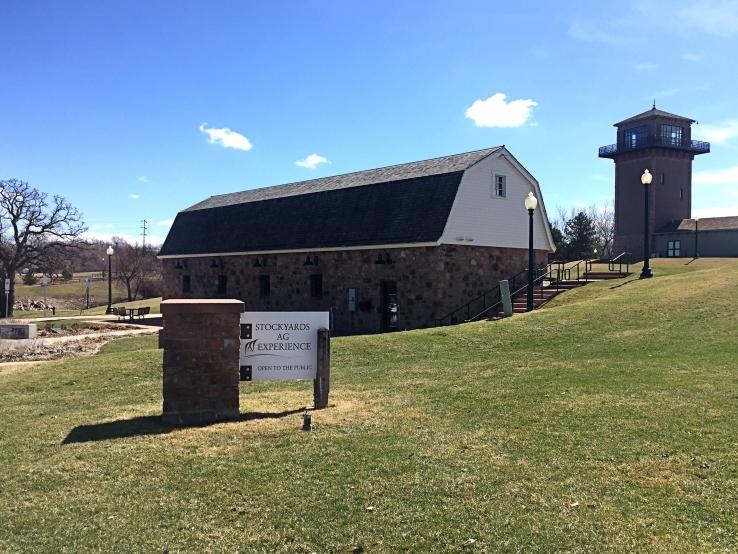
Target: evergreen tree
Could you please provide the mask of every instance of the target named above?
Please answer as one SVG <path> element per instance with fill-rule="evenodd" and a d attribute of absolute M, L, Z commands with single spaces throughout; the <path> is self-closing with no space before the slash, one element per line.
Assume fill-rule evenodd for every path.
<path fill-rule="evenodd" d="M 554 259 L 564 259 L 566 252 L 563 233 L 559 228 L 554 225 L 549 224 L 549 225 L 556 250 L 554 254 Z"/>
<path fill-rule="evenodd" d="M 564 232 L 564 248 L 567 259 L 573 260 L 591 256 L 596 245 L 596 231 L 593 220 L 584 211 L 580 211 L 573 217 L 567 221 Z"/>

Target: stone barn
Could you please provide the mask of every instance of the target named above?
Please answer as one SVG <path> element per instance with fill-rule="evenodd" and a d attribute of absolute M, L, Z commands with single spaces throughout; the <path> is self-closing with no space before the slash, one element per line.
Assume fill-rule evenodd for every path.
<path fill-rule="evenodd" d="M 544 264 L 554 247 L 539 183 L 504 146 L 456 155 L 212 197 L 179 212 L 161 249 L 166 287 L 165 298 L 238 298 L 252 311 L 331 310 L 334 334 L 373 333 L 426 327 L 527 267 L 528 216 L 523 200 L 530 191 L 540 200 L 534 215 L 534 247 L 538 264 Z"/>

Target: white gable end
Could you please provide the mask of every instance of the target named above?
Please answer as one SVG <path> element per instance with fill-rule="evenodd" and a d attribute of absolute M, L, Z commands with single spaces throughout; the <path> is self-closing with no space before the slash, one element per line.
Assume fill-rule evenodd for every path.
<path fill-rule="evenodd" d="M 528 249 L 528 213 L 524 206 L 524 198 L 532 191 L 540 203 L 534 214 L 534 249 L 554 251 L 544 204 L 538 184 L 516 160 L 503 148 L 499 153 L 487 157 L 465 171 L 440 242 L 446 244 L 458 244 Z"/>

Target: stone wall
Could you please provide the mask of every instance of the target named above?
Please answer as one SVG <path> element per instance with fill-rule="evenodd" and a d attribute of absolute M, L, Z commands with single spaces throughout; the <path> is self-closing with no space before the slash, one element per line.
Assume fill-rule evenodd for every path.
<path fill-rule="evenodd" d="M 235 418 L 239 416 L 239 374 L 240 318 L 244 304 L 236 300 L 168 300 L 161 303 L 163 329 L 160 335 L 160 347 L 164 348 L 163 363 L 163 423 L 170 425 L 183 425 L 200 424 Z"/>
<path fill-rule="evenodd" d="M 164 260 L 165 298 L 238 298 L 244 301 L 247 311 L 288 311 L 333 310 L 334 333 L 339 335 L 381 332 L 383 316 L 382 282 L 396 282 L 399 307 L 399 330 L 432 326 L 435 320 L 494 287 L 502 280 L 516 274 L 527 265 L 527 250 L 457 245 L 430 247 L 354 250 L 308 253 L 294 253 L 173 259 Z M 348 311 L 348 288 L 358 288 L 358 310 L 353 314 Z M 311 295 L 311 275 L 322 275 L 322 293 L 319 298 Z M 260 276 L 269 276 L 270 294 L 263 297 L 260 283 Z M 537 263 L 542 264 L 547 260 L 547 251 L 536 251 Z M 189 276 L 191 290 L 183 292 L 182 283 L 185 276 Z M 388 263 L 376 263 L 380 257 Z"/>

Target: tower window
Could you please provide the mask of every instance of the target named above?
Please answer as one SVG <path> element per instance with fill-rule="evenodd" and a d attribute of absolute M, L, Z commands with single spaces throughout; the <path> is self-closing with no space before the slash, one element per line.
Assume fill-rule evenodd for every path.
<path fill-rule="evenodd" d="M 680 190 L 680 200 L 683 200 L 684 198 L 684 190 L 682 187 Z"/>
<path fill-rule="evenodd" d="M 682 128 L 678 126 L 670 125 L 662 125 L 661 130 L 662 144 L 670 146 L 681 146 L 682 142 Z"/>
<path fill-rule="evenodd" d="M 506 176 L 502 175 L 494 174 L 493 193 L 493 197 L 500 198 L 506 198 Z"/>
<path fill-rule="evenodd" d="M 632 128 L 625 131 L 625 144 L 626 148 L 634 149 L 645 145 L 648 134 L 648 126 L 640 126 L 638 127 Z"/>
<path fill-rule="evenodd" d="M 182 277 L 182 293 L 187 293 L 191 292 L 191 279 L 190 275 L 185 275 L 183 276 Z"/>
<path fill-rule="evenodd" d="M 270 287 L 270 275 L 259 275 L 259 289 L 261 297 L 269 297 L 271 292 Z"/>

